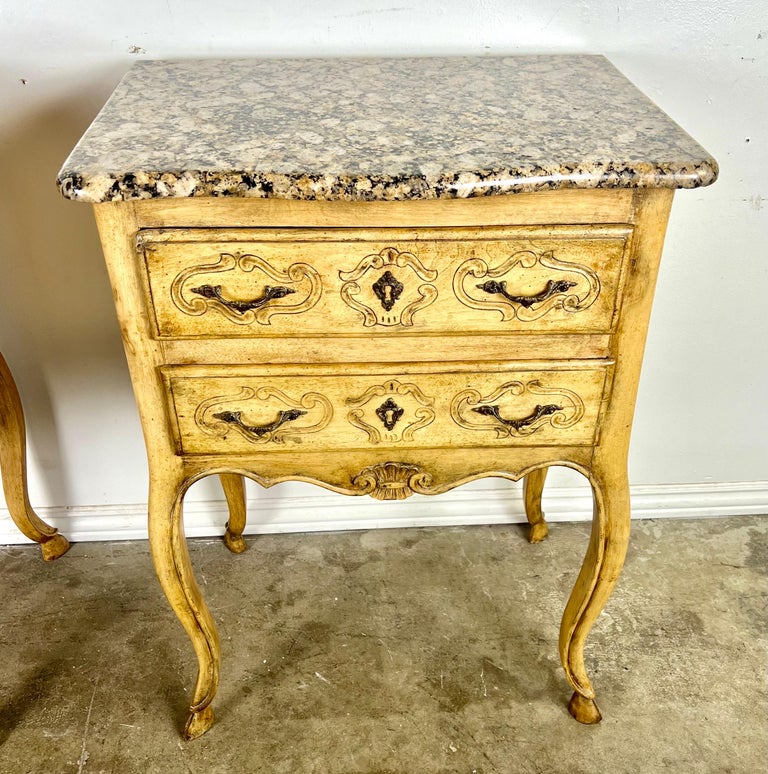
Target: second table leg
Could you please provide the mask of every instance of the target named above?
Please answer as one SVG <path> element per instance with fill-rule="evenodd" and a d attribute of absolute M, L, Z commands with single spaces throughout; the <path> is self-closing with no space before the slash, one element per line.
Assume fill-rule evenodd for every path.
<path fill-rule="evenodd" d="M 543 541 L 548 535 L 548 527 L 542 509 L 542 493 L 548 468 L 538 468 L 527 474 L 524 479 L 523 494 L 526 515 L 530 525 L 529 542 L 536 543 Z"/>
<path fill-rule="evenodd" d="M 70 546 L 66 538 L 39 518 L 32 508 L 28 496 L 26 464 L 26 431 L 23 410 L 15 382 L 4 358 L 0 354 L 0 466 L 4 493 L 11 518 L 22 533 L 27 537 L 40 544 L 43 560 L 51 561 L 66 553 Z"/>
<path fill-rule="evenodd" d="M 223 487 L 229 511 L 229 516 L 224 537 L 224 543 L 230 551 L 236 554 L 244 552 L 247 546 L 242 534 L 246 524 L 246 501 L 244 477 L 238 474 L 224 473 L 219 476 Z"/>

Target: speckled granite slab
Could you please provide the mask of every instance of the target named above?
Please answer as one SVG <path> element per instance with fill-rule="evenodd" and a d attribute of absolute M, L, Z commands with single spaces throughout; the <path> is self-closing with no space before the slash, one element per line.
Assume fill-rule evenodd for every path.
<path fill-rule="evenodd" d="M 64 164 L 57 181 L 64 196 L 89 203 L 162 197 L 227 196 L 331 200 L 392 200 L 471 197 L 569 187 L 583 188 L 650 187 L 691 188 L 715 182 L 718 167 L 711 156 L 599 55 L 488 58 L 142 61 L 134 65 Z"/>

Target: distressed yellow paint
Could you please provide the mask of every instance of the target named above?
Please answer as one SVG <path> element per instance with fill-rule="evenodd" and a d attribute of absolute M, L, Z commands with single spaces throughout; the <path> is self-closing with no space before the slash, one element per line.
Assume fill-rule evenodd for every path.
<path fill-rule="evenodd" d="M 545 469 L 563 464 L 585 473 L 595 492 L 595 512 L 589 550 L 562 619 L 560 642 L 561 661 L 575 692 L 570 711 L 584 723 L 600 719 L 583 656 L 585 639 L 616 582 L 623 563 L 629 532 L 627 451 L 649 314 L 672 190 L 558 191 L 443 202 L 304 202 L 273 200 L 161 200 L 96 204 L 95 209 L 147 446 L 150 471 L 150 543 L 160 583 L 194 645 L 200 667 L 185 734 L 190 739 L 210 728 L 219 672 L 219 636 L 191 571 L 183 531 L 181 502 L 188 485 L 206 475 L 221 474 L 231 511 L 227 540 L 232 550 L 241 550 L 245 514 L 241 475 L 267 486 L 286 480 L 310 481 L 346 494 L 398 499 L 415 491 L 431 495 L 487 475 L 527 479 L 525 500 L 535 542 L 547 534 L 540 503 Z M 601 292 L 587 310 L 571 312 L 556 308 L 530 321 L 469 305 L 460 300 L 455 278 L 463 263 L 479 257 L 493 265 L 520 251 L 551 254 L 597 275 Z M 223 253 L 259 255 L 280 275 L 297 263 L 312 266 L 318 282 L 298 278 L 293 300 L 300 290 L 318 295 L 304 310 L 243 324 L 210 306 L 201 314 L 186 314 L 173 300 L 173 283 L 185 270 L 217 261 Z M 363 259 L 387 248 L 417 256 L 423 268 L 412 271 L 414 284 L 434 285 L 434 299 L 413 311 L 411 324 L 364 324 L 365 314 L 344 301 L 341 288 Z M 230 271 L 226 282 L 201 274 L 190 287 L 221 285 L 222 297 L 244 302 L 263 292 L 264 280 L 252 289 L 243 274 Z M 472 407 L 497 406 L 502 421 L 535 417 L 537 408 L 571 400 L 558 425 L 550 407 L 518 433 Z M 377 426 L 373 414 L 390 397 L 407 412 L 390 431 Z M 536 295 L 550 276 L 539 266 L 511 295 Z M 244 427 L 259 428 L 250 440 L 246 431 L 209 416 L 236 411 Z M 271 432 L 280 442 L 258 435 L 292 408 L 303 412 Z M 515 382 L 524 385 L 519 396 L 504 391 Z M 262 387 L 284 396 L 256 397 Z M 326 401 L 305 398 L 315 392 Z"/>

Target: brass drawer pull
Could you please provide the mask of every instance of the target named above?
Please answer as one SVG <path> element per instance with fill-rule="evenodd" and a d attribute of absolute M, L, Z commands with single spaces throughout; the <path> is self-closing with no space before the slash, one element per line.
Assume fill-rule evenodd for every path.
<path fill-rule="evenodd" d="M 237 411 L 226 411 L 214 414 L 214 418 L 218 419 L 224 422 L 235 425 L 241 429 L 244 433 L 253 435 L 259 438 L 278 429 L 283 424 L 287 422 L 293 421 L 306 414 L 306 411 L 298 409 L 280 410 L 277 418 L 274 422 L 259 426 L 251 426 L 244 423 L 241 419 L 241 412 Z"/>
<path fill-rule="evenodd" d="M 241 314 L 264 306 L 274 299 L 279 299 L 296 292 L 295 290 L 282 286 L 265 286 L 263 295 L 259 298 L 248 301 L 228 300 L 222 296 L 222 286 L 218 285 L 214 286 L 206 284 L 196 288 L 190 288 L 191 292 L 202 296 L 206 298 L 215 300 L 224 306 Z"/>
<path fill-rule="evenodd" d="M 506 289 L 506 281 L 487 280 L 485 283 L 479 284 L 476 287 L 491 295 L 500 294 L 510 301 L 519 304 L 525 308 L 529 308 L 535 304 L 542 302 L 554 295 L 566 292 L 577 284 L 576 282 L 564 280 L 549 280 L 546 285 L 545 289 L 536 295 L 522 296 L 517 296 L 509 294 Z"/>
<path fill-rule="evenodd" d="M 553 404 L 547 404 L 545 405 L 536 405 L 532 413 L 527 417 L 519 419 L 506 419 L 500 416 L 499 405 L 486 405 L 473 408 L 473 411 L 482 415 L 493 417 L 504 425 L 519 430 L 534 423 L 539 419 L 545 416 L 551 415 L 558 411 L 562 411 L 564 407 Z"/>

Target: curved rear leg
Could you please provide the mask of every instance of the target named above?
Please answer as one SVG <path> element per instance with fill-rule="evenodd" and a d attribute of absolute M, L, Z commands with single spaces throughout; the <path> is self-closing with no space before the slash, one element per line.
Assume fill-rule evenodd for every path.
<path fill-rule="evenodd" d="M 591 476 L 594 499 L 594 511 L 591 537 L 584 562 L 566 607 L 561 625 L 559 646 L 561 659 L 567 678 L 575 690 L 568 709 L 576 720 L 583 723 L 597 723 L 602 718 L 594 700 L 595 693 L 586 671 L 584 660 L 584 645 L 589 632 L 611 594 L 622 568 L 627 549 L 630 527 L 630 506 L 628 481 L 626 471 L 594 469 Z"/>
<path fill-rule="evenodd" d="M 541 505 L 543 488 L 548 468 L 538 468 L 527 474 L 524 479 L 523 494 L 526 515 L 530 524 L 529 537 L 529 542 L 536 543 L 543 541 L 548 536 L 548 528 Z"/>
<path fill-rule="evenodd" d="M 193 574 L 183 528 L 182 502 L 185 486 L 182 476 L 162 469 L 151 473 L 149 512 L 149 533 L 151 553 L 157 575 L 167 599 L 189 636 L 197 656 L 199 669 L 192 702 L 183 734 L 186 739 L 194 739 L 207 731 L 213 723 L 213 712 L 210 706 L 218 687 L 220 656 L 219 638 L 211 615 L 203 599 Z"/>
<path fill-rule="evenodd" d="M 66 538 L 55 529 L 41 520 L 32 509 L 28 496 L 26 465 L 26 432 L 23 411 L 16 385 L 4 358 L 0 354 L 0 468 L 6 501 L 12 519 L 21 532 L 27 537 L 40 544 L 43 560 L 51 561 L 66 553 L 70 546 Z"/>
<path fill-rule="evenodd" d="M 220 478 L 224 491 L 229 511 L 229 519 L 226 525 L 226 531 L 223 539 L 225 544 L 230 551 L 236 554 L 244 552 L 247 546 L 242 534 L 246 525 L 246 501 L 244 477 L 237 474 L 220 474 Z"/>

